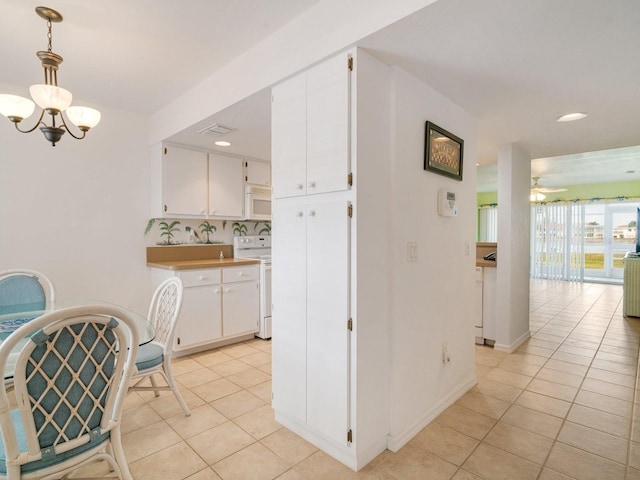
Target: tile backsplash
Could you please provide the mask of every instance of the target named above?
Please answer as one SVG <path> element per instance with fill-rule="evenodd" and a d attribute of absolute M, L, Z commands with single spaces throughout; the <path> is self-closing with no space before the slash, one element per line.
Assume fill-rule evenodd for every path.
<path fill-rule="evenodd" d="M 165 245 L 200 244 L 207 244 L 207 234 L 209 243 L 233 244 L 233 236 L 244 235 L 269 235 L 271 229 L 270 222 L 260 221 L 245 221 L 223 220 L 181 219 L 156 218 L 149 220 L 145 232 L 147 246 Z"/>

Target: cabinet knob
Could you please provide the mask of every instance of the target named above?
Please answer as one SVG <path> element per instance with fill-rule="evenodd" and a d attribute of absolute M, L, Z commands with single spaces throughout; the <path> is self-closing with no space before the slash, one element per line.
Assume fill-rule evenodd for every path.
<path fill-rule="evenodd" d="M 206 211 L 206 209 L 201 209 L 200 212 L 200 214 L 204 215 Z"/>
<path fill-rule="evenodd" d="M 315 210 L 311 210 L 309 213 L 309 216 L 314 217 L 315 217 L 316 213 Z"/>
<path fill-rule="evenodd" d="M 316 186 L 316 182 L 312 181 L 313 182 L 309 182 L 308 187 L 311 188 L 315 188 Z"/>
<path fill-rule="evenodd" d="M 199 278 L 199 280 L 205 280 L 207 277 L 203 275 L 200 275 Z"/>
<path fill-rule="evenodd" d="M 211 209 L 210 212 L 210 214 L 214 215 L 212 214 L 214 214 L 216 210 L 215 209 Z"/>
<path fill-rule="evenodd" d="M 230 291 L 230 289 L 229 288 L 225 288 L 224 291 L 225 293 L 229 293 Z"/>
<path fill-rule="evenodd" d="M 302 211 L 298 211 L 296 216 L 300 218 L 303 217 L 303 213 Z"/>
<path fill-rule="evenodd" d="M 302 190 L 304 187 L 304 185 L 302 184 L 297 184 L 296 186 L 297 190 Z"/>
<path fill-rule="evenodd" d="M 214 291 L 215 294 L 219 294 L 220 293 L 220 289 L 216 288 Z"/>
<path fill-rule="evenodd" d="M 243 272 L 239 272 L 238 275 L 239 276 L 241 277 L 245 275 L 245 273 Z"/>

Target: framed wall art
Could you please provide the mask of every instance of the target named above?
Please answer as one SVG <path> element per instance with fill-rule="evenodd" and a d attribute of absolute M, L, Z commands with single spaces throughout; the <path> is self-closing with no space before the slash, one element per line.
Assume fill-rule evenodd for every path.
<path fill-rule="evenodd" d="M 447 131 L 431 122 L 427 121 L 425 131 L 424 169 L 432 172 L 462 181 L 463 163 L 463 151 L 464 141 L 460 138 Z"/>

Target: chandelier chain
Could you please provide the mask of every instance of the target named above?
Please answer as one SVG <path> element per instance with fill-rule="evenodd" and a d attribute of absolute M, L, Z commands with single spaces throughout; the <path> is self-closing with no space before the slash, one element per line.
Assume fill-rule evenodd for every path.
<path fill-rule="evenodd" d="M 48 40 L 48 52 L 51 53 L 52 51 L 52 23 L 50 18 L 48 18 L 47 21 L 48 32 L 47 36 Z"/>

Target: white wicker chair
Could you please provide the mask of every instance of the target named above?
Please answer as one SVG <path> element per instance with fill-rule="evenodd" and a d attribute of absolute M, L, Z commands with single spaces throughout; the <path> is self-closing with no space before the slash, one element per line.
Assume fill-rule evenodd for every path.
<path fill-rule="evenodd" d="M 43 274 L 35 270 L 23 269 L 13 269 L 0 272 L 0 313 L 10 313 L 23 311 L 38 310 L 44 309 L 55 301 L 55 288 L 52 282 Z"/>
<path fill-rule="evenodd" d="M 154 341 L 140 346 L 136 363 L 137 371 L 133 378 L 138 381 L 130 387 L 129 391 L 154 391 L 157 398 L 160 391 L 172 391 L 187 417 L 190 415 L 190 410 L 181 395 L 176 385 L 171 367 L 171 356 L 178 318 L 182 304 L 183 294 L 183 284 L 179 277 L 171 277 L 163 282 L 156 290 L 151 301 L 147 319 L 153 324 L 156 333 Z M 159 374 L 165 381 L 167 385 L 158 385 L 152 375 Z M 148 377 L 152 386 L 143 386 L 139 385 Z"/>
<path fill-rule="evenodd" d="M 12 411 L 4 383 L 0 381 L 0 424 L 3 443 L 0 447 L 0 479 L 59 479 L 96 460 L 107 460 L 114 476 L 127 480 L 132 478 L 127 465 L 121 441 L 121 411 L 129 380 L 134 370 L 138 344 L 138 334 L 135 324 L 126 311 L 114 306 L 90 305 L 57 310 L 36 318 L 20 327 L 0 345 L 0 371 L 4 371 L 9 355 L 17 355 L 13 386 L 18 407 Z"/>

